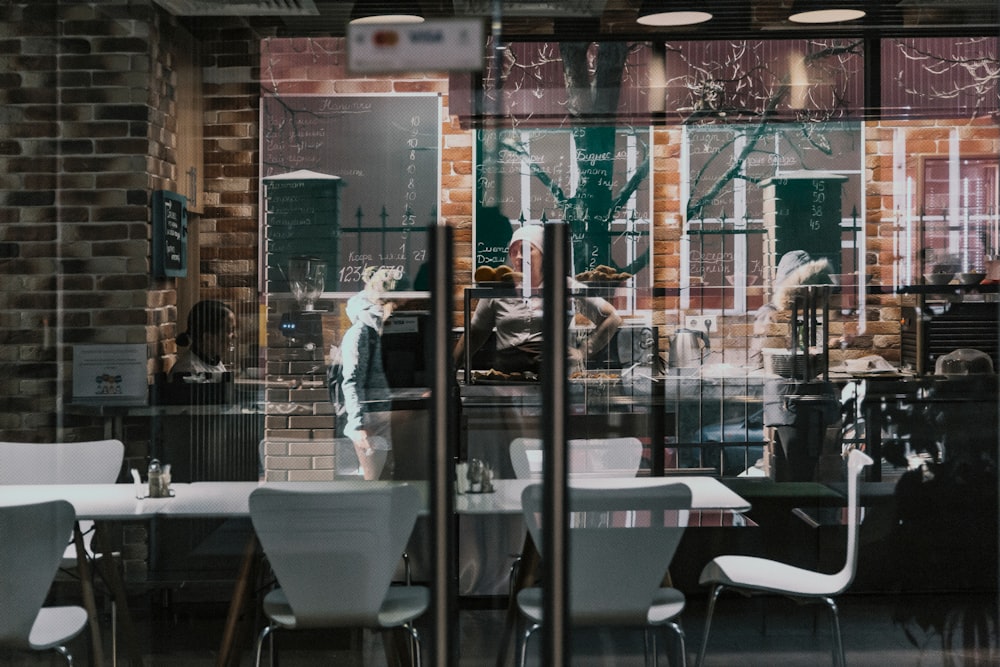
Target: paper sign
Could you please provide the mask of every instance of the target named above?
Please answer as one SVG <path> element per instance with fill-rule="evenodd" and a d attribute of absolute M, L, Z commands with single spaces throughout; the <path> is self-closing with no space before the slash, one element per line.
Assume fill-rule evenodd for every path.
<path fill-rule="evenodd" d="M 484 61 L 483 22 L 479 19 L 443 19 L 407 24 L 352 24 L 348 26 L 348 67 L 351 72 L 368 73 L 435 70 L 468 71 L 481 70 Z"/>
<path fill-rule="evenodd" d="M 73 401 L 80 402 L 144 405 L 148 402 L 146 344 L 94 344 L 90 345 L 75 345 L 73 351 Z"/>

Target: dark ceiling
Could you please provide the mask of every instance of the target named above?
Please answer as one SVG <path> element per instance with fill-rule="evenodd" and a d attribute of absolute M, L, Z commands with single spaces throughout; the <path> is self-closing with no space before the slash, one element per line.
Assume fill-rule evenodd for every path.
<path fill-rule="evenodd" d="M 1000 0 L 862 0 L 868 15 L 859 21 L 838 25 L 800 26 L 786 20 L 794 0 L 696 0 L 696 5 L 713 12 L 714 18 L 709 22 L 689 27 L 653 28 L 640 25 L 635 21 L 642 0 L 499 0 L 419 0 L 418 4 L 427 19 L 481 16 L 490 32 L 490 13 L 496 3 L 501 7 L 502 37 L 507 40 L 557 39 L 562 40 L 622 40 L 758 38 L 859 35 L 877 33 L 882 36 L 917 35 L 1000 35 Z M 251 16 L 251 22 L 265 32 L 279 36 L 344 36 L 353 4 L 352 0 L 312 0 L 320 15 L 300 16 Z"/>

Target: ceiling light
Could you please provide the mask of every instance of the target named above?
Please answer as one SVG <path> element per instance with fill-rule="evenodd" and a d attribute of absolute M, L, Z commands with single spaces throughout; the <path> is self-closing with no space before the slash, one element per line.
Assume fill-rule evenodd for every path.
<path fill-rule="evenodd" d="M 381 0 L 357 0 L 351 12 L 350 19 L 350 24 L 392 23 L 396 24 L 407 23 L 420 23 L 424 20 L 417 2 L 388 2 Z"/>
<path fill-rule="evenodd" d="M 686 0 L 662 0 L 658 1 L 644 0 L 638 13 L 637 22 L 642 25 L 662 27 L 667 26 L 678 26 L 691 25 L 705 22 L 713 18 L 712 14 L 704 10 L 704 5 Z"/>
<path fill-rule="evenodd" d="M 866 15 L 859 2 L 851 1 L 841 1 L 797 0 L 793 6 L 794 12 L 788 17 L 790 21 L 797 23 L 816 24 L 824 24 L 845 22 L 860 19 Z"/>

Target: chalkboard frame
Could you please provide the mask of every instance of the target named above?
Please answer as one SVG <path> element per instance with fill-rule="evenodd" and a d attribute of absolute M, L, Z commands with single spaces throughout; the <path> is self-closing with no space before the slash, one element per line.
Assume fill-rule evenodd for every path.
<path fill-rule="evenodd" d="M 170 277 L 187 277 L 187 267 L 188 215 L 185 196 L 168 190 L 158 190 L 153 192 L 152 203 L 152 265 L 154 276 L 159 278 Z M 172 223 L 171 211 L 176 211 L 176 224 Z"/>
<path fill-rule="evenodd" d="M 407 94 L 311 94 L 265 95 L 261 98 L 261 130 L 259 288 L 262 293 L 276 293 L 274 288 L 285 281 L 268 279 L 268 216 L 264 182 L 267 178 L 302 170 L 341 177 L 339 210 L 331 243 L 335 257 L 328 263 L 326 296 L 351 294 L 362 288 L 361 275 L 366 265 L 402 266 L 404 277 L 397 289 L 406 291 L 416 283 L 427 258 L 429 228 L 440 224 L 442 95 L 438 93 L 411 93 Z"/>

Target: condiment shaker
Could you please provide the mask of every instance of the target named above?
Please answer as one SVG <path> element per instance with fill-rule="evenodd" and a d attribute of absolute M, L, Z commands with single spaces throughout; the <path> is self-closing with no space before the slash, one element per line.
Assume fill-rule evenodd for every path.
<path fill-rule="evenodd" d="M 154 458 L 150 461 L 148 469 L 148 475 L 149 497 L 156 498 L 160 498 L 162 494 L 161 483 L 162 471 L 159 460 Z"/>

